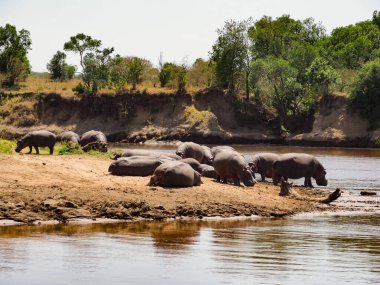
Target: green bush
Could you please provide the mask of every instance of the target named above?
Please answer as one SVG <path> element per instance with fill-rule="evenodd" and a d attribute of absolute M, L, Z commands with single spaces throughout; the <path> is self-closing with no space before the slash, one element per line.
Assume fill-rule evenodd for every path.
<path fill-rule="evenodd" d="M 364 65 L 362 69 L 359 72 L 356 82 L 354 83 L 353 90 L 351 94 L 351 103 L 352 107 L 358 111 L 362 117 L 366 118 L 369 122 L 372 129 L 380 128 L 380 59 L 377 59 Z"/>
<path fill-rule="evenodd" d="M 11 154 L 15 153 L 16 143 L 15 141 L 11 141 L 2 139 L 0 139 L 0 153 L 5 154 Z"/>
<path fill-rule="evenodd" d="M 56 145 L 58 151 L 57 151 L 59 155 L 63 155 L 78 154 L 82 154 L 84 153 L 80 146 L 79 145 L 75 145 L 71 143 L 67 142 L 63 142 Z"/>

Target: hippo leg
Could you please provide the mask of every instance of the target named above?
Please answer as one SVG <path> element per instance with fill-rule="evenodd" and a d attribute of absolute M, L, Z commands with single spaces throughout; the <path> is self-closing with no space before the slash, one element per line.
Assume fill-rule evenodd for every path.
<path fill-rule="evenodd" d="M 31 154 L 32 150 L 32 146 L 29 146 L 29 150 L 28 154 Z"/>
<path fill-rule="evenodd" d="M 240 186 L 240 179 L 238 177 L 234 177 L 233 180 L 235 186 Z"/>
<path fill-rule="evenodd" d="M 276 174 L 276 175 L 273 176 L 273 181 L 274 185 L 276 185 L 277 187 L 279 180 L 280 182 L 281 177 L 280 176 Z"/>
<path fill-rule="evenodd" d="M 54 150 L 54 146 L 50 146 L 49 148 L 50 152 L 50 155 L 52 155 Z"/>
<path fill-rule="evenodd" d="M 305 187 L 307 187 L 314 188 L 311 181 L 311 177 L 305 177 Z"/>
<path fill-rule="evenodd" d="M 227 177 L 222 177 L 222 182 L 225 184 L 227 184 Z"/>
<path fill-rule="evenodd" d="M 265 172 L 260 173 L 261 175 L 262 182 L 265 182 Z"/>
<path fill-rule="evenodd" d="M 39 154 L 39 151 L 38 146 L 34 146 L 35 150 L 36 150 L 36 154 Z"/>
<path fill-rule="evenodd" d="M 221 178 L 220 175 L 217 175 L 217 179 L 216 177 L 218 183 L 219 181 L 220 183 Z"/>

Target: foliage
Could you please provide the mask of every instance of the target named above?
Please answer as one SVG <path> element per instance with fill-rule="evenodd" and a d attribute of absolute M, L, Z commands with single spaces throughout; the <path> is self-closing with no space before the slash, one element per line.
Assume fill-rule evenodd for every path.
<path fill-rule="evenodd" d="M 30 64 L 27 56 L 28 51 L 31 46 L 30 32 L 24 29 L 17 31 L 15 26 L 8 24 L 7 23 L 5 27 L 0 27 L 0 73 L 6 74 L 6 78 L 3 83 L 8 86 L 13 86 L 18 82 L 25 79 L 30 72 Z"/>
<path fill-rule="evenodd" d="M 74 75 L 76 70 L 75 66 L 69 65 L 65 62 L 66 56 L 66 54 L 60 51 L 57 51 L 47 65 L 47 68 L 50 74 L 52 80 L 59 80 L 64 81 L 62 80 L 72 79 Z"/>
<path fill-rule="evenodd" d="M 214 65 L 212 61 L 208 60 L 204 60 L 201 58 L 197 58 L 191 67 L 189 71 L 189 82 L 192 86 L 201 87 L 206 88 L 204 87 L 209 87 L 213 85 L 215 80 L 214 71 Z"/>
<path fill-rule="evenodd" d="M 11 154 L 15 153 L 16 143 L 15 141 L 11 141 L 2 139 L 0 139 L 0 153 L 5 154 Z"/>
<path fill-rule="evenodd" d="M 100 88 L 107 86 L 109 79 L 109 63 L 111 59 L 111 55 L 115 49 L 111 48 L 101 48 L 101 41 L 94 39 L 90 36 L 80 33 L 75 36 L 72 36 L 69 41 L 64 44 L 64 50 L 71 51 L 80 54 L 80 62 L 82 69 L 82 78 L 86 91 L 95 96 Z"/>
<path fill-rule="evenodd" d="M 69 142 L 61 142 L 57 144 L 55 148 L 56 148 L 58 154 L 60 155 L 79 154 L 84 154 L 84 152 L 78 144 L 73 144 Z"/>
<path fill-rule="evenodd" d="M 334 29 L 329 37 L 319 43 L 322 55 L 329 60 L 332 65 L 337 68 L 341 68 L 358 69 L 365 63 L 379 56 L 380 40 L 380 30 L 378 26 L 371 21 L 364 21 L 356 24 Z"/>
<path fill-rule="evenodd" d="M 372 128 L 380 128 L 380 58 L 364 65 L 362 69 L 360 70 L 352 92 L 351 97 L 352 106 L 364 117 L 370 122 Z"/>
<path fill-rule="evenodd" d="M 247 81 L 249 74 L 250 52 L 247 32 L 247 28 L 249 21 L 238 22 L 230 20 L 232 21 L 226 21 L 223 28 L 218 30 L 218 37 L 212 48 L 211 55 L 211 59 L 215 64 L 215 72 L 216 82 L 219 87 L 226 88 L 231 92 L 236 93 L 240 86 L 239 87 L 241 81 Z M 246 91 L 247 99 L 249 96 L 249 90 L 246 85 Z"/>
<path fill-rule="evenodd" d="M 164 63 L 161 68 L 159 74 L 159 79 L 161 87 L 164 87 L 174 78 L 175 68 L 176 65 L 173 63 Z"/>
<path fill-rule="evenodd" d="M 184 93 L 186 90 L 186 86 L 188 79 L 188 72 L 187 68 L 183 65 L 178 65 L 174 63 L 171 63 L 167 62 L 162 65 L 159 75 L 159 79 L 162 87 L 171 86 L 169 87 L 175 88 L 177 89 L 177 93 Z"/>
<path fill-rule="evenodd" d="M 338 78 L 338 74 L 334 68 L 330 65 L 328 63 L 326 60 L 320 57 L 317 57 L 306 70 L 306 75 L 309 79 L 309 81 L 317 87 L 322 89 L 322 94 L 326 96 L 329 92 L 329 85 L 336 82 Z"/>
<path fill-rule="evenodd" d="M 127 75 L 128 81 L 132 83 L 132 90 L 136 90 L 136 86 L 137 84 L 140 80 L 141 75 L 144 69 L 144 63 L 143 59 L 137 57 L 133 57 L 129 59 L 127 63 L 127 71 L 128 69 Z"/>

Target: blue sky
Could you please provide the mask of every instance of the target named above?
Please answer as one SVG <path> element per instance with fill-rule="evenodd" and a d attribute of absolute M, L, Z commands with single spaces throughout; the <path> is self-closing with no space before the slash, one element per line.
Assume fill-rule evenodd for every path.
<path fill-rule="evenodd" d="M 64 42 L 77 33 L 82 32 L 102 41 L 104 47 L 115 47 L 115 52 L 121 55 L 139 56 L 151 60 L 156 66 L 161 51 L 165 61 L 174 61 L 178 63 L 191 63 L 198 57 L 206 58 L 217 36 L 216 30 L 222 27 L 224 22 L 229 19 L 242 20 L 252 17 L 255 21 L 265 15 L 276 17 L 287 14 L 296 19 L 303 19 L 310 17 L 323 24 L 329 33 L 335 27 L 343 26 L 371 18 L 374 10 L 380 10 L 380 2 L 376 0 L 321 0 L 317 1 L 297 0 L 282 1 L 278 0 L 162 0 L 158 1 L 150 0 L 106 0 L 0 0 L 0 26 L 10 23 L 19 29 L 24 28 L 30 31 L 32 40 L 32 49 L 28 54 L 34 71 L 46 71 L 46 64 L 57 50 L 62 50 Z M 69 63 L 78 65 L 78 56 L 70 53 L 67 59 Z"/>

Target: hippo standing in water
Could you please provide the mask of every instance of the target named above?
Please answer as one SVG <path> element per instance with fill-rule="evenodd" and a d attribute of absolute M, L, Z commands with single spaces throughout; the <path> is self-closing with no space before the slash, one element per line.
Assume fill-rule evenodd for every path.
<path fill-rule="evenodd" d="M 184 142 L 177 148 L 176 153 L 179 156 L 183 158 L 193 158 L 202 163 L 205 156 L 204 154 L 204 150 L 201 145 L 197 144 L 193 142 Z"/>
<path fill-rule="evenodd" d="M 139 149 L 130 149 L 126 150 L 122 153 L 117 153 L 111 158 L 115 160 L 121 157 L 143 156 L 154 157 L 167 157 L 171 158 L 175 160 L 179 160 L 182 158 L 181 157 L 173 153 L 162 152 L 149 150 Z"/>
<path fill-rule="evenodd" d="M 272 153 L 258 153 L 253 156 L 253 157 L 249 162 L 251 169 L 253 173 L 260 173 L 262 182 L 266 181 L 265 180 L 265 177 L 270 178 L 274 177 L 273 176 L 273 164 L 279 157 L 279 155 Z"/>
<path fill-rule="evenodd" d="M 153 175 L 150 180 L 149 185 L 157 185 L 165 187 L 186 187 L 199 186 L 201 183 L 201 175 L 196 171 L 188 164 L 183 162 L 177 161 L 169 161 L 163 163 L 159 166 L 155 170 Z"/>
<path fill-rule="evenodd" d="M 75 144 L 79 144 L 80 138 L 80 136 L 74 132 L 72 131 L 65 131 L 67 132 L 60 133 L 57 137 L 57 141 L 67 142 Z"/>
<path fill-rule="evenodd" d="M 92 131 L 85 132 L 81 137 L 79 142 L 82 147 L 83 150 L 86 151 L 93 149 L 98 150 L 102 152 L 107 152 L 107 139 L 103 132 L 98 131 L 90 130 Z"/>
<path fill-rule="evenodd" d="M 110 164 L 108 171 L 114 175 L 127 176 L 145 176 L 152 175 L 157 167 L 164 162 L 169 161 L 166 159 L 153 157 L 136 156 L 132 157 L 120 158 L 119 159 Z"/>
<path fill-rule="evenodd" d="M 289 153 L 287 154 L 280 155 L 278 159 L 273 163 L 273 181 L 275 185 L 279 182 L 282 176 L 286 180 L 289 178 L 293 179 L 297 179 L 305 177 L 304 184 L 305 187 L 313 187 L 311 180 L 312 176 L 316 181 L 317 185 L 322 186 L 327 186 L 327 181 L 325 177 L 326 171 L 322 164 L 313 156 L 308 154 L 300 153 Z"/>
<path fill-rule="evenodd" d="M 219 182 L 221 178 L 224 183 L 227 183 L 227 178 L 232 178 L 234 182 L 234 185 L 239 186 L 241 180 L 245 186 L 253 186 L 256 182 L 253 176 L 250 168 L 247 162 L 242 155 L 235 151 L 229 149 L 225 149 L 217 152 L 214 158 L 214 166 L 215 170 L 218 175 L 217 179 Z"/>
<path fill-rule="evenodd" d="M 43 131 L 33 131 L 28 133 L 20 139 L 17 142 L 17 146 L 15 150 L 16 152 L 20 152 L 23 148 L 28 147 L 29 147 L 29 155 L 32 151 L 32 147 L 34 147 L 36 151 L 37 154 L 39 154 L 39 150 L 38 147 L 49 147 L 50 153 L 51 154 L 53 154 L 54 146 L 56 142 L 56 135 L 48 131 L 47 131 L 41 130 Z"/>

